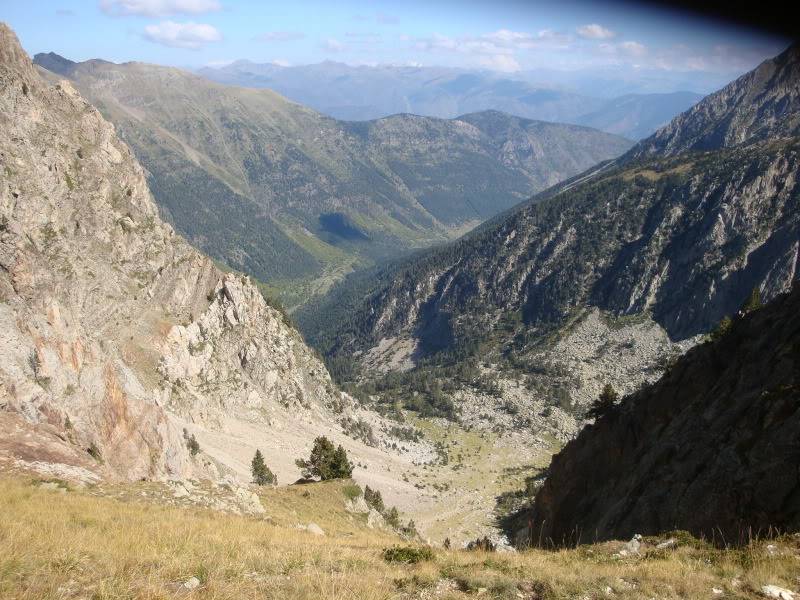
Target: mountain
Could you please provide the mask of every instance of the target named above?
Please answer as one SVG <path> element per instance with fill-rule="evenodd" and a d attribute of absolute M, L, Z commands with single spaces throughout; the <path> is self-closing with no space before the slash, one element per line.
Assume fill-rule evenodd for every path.
<path fill-rule="evenodd" d="M 341 287 L 332 293 L 331 308 L 300 315 L 307 337 L 334 360 L 353 356 L 365 373 L 436 364 L 453 374 L 467 361 L 475 368 L 530 382 L 531 399 L 545 397 L 579 415 L 607 381 L 628 392 L 657 375 L 665 364 L 728 314 L 734 313 L 755 287 L 766 301 L 788 290 L 798 275 L 798 249 L 800 245 L 800 141 L 778 123 L 792 124 L 799 108 L 781 89 L 797 89 L 800 80 L 775 79 L 781 86 L 759 93 L 785 99 L 772 103 L 776 138 L 765 138 L 757 130 L 712 150 L 662 154 L 644 152 L 693 114 L 709 114 L 720 97 L 738 92 L 745 105 L 727 110 L 716 125 L 710 119 L 704 127 L 711 130 L 751 110 L 749 100 L 761 79 L 750 74 L 710 97 L 623 156 L 538 195 L 530 203 L 494 220 L 459 241 L 393 266 L 371 281 Z M 779 65 L 797 64 L 796 47 L 758 68 L 757 73 Z M 689 143 L 676 136 L 671 144 L 679 148 Z M 333 324 L 318 316 L 329 312 Z M 475 375 L 466 377 L 467 384 L 474 385 Z"/>
<path fill-rule="evenodd" d="M 665 125 L 677 114 L 690 108 L 702 99 L 702 95 L 691 92 L 675 92 L 659 94 L 629 94 L 608 100 L 599 110 L 581 116 L 576 119 L 577 123 L 637 140 L 647 137 L 657 129 Z"/>
<path fill-rule="evenodd" d="M 75 64 L 51 54 L 37 56 L 37 62 L 70 79 L 117 128 L 149 173 L 149 182 L 162 212 L 192 243 L 223 262 L 293 294 L 285 297 L 291 305 L 321 291 L 354 267 L 392 258 L 407 250 L 444 242 L 531 195 L 596 163 L 618 155 L 631 146 L 625 139 L 583 127 L 531 121 L 495 112 L 445 120 L 403 114 L 367 122 L 340 122 L 291 102 L 271 91 L 228 87 L 176 69 L 133 63 L 118 65 L 98 60 Z"/>
<path fill-rule="evenodd" d="M 354 66 L 328 61 L 317 64 L 288 67 L 247 61 L 237 61 L 222 67 L 200 69 L 197 73 L 210 80 L 231 85 L 271 89 L 295 101 L 336 118 L 350 120 L 369 120 L 405 112 L 441 118 L 453 118 L 465 113 L 496 110 L 532 119 L 587 125 L 634 140 L 647 136 L 703 96 L 694 92 L 674 91 L 659 93 L 627 93 L 617 97 L 605 98 L 604 91 L 616 85 L 631 90 L 629 83 L 603 81 L 578 93 L 570 90 L 576 85 L 592 79 L 594 74 L 582 73 L 578 81 L 564 79 L 563 74 L 555 72 L 506 75 L 492 72 L 440 67 Z M 558 80 L 558 85 L 540 83 L 546 79 Z M 659 80 L 663 86 L 663 73 Z"/>
<path fill-rule="evenodd" d="M 651 155 L 672 156 L 680 153 L 730 147 L 748 142 L 797 136 L 800 131 L 800 90 L 797 85 L 800 78 L 800 46 L 795 44 L 773 60 L 766 61 L 757 68 L 715 93 L 709 96 L 696 106 L 675 118 L 671 123 L 637 146 L 632 155 L 638 157 Z"/>
<path fill-rule="evenodd" d="M 800 526 L 800 481 L 797 471 L 800 450 L 800 285 L 790 293 L 778 297 L 765 307 L 736 320 L 730 330 L 715 341 L 695 347 L 675 363 L 657 383 L 636 392 L 585 429 L 552 460 L 547 479 L 535 499 L 534 508 L 519 516 L 518 543 L 569 544 L 655 534 L 679 528 L 723 545 L 747 543 L 753 534 L 765 535 L 769 530 L 796 531 Z"/>

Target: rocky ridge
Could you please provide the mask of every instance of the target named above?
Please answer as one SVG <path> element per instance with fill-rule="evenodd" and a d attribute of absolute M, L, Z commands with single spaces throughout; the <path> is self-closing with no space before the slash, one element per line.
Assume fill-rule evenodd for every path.
<path fill-rule="evenodd" d="M 11 30 L 0 25 L 0 152 L 0 328 L 2 332 L 0 380 L 0 417 L 3 423 L 2 453 L 18 462 L 73 465 L 106 477 L 127 479 L 219 475 L 220 464 L 206 454 L 190 457 L 179 424 L 218 428 L 223 419 L 274 410 L 300 415 L 341 411 L 343 401 L 320 362 L 245 276 L 222 272 L 160 220 L 142 170 L 129 148 L 117 139 L 113 127 L 66 82 L 49 88 L 40 78 Z"/>
<path fill-rule="evenodd" d="M 756 68 L 718 91 L 706 97 L 695 106 L 678 116 L 650 137 L 636 145 L 628 155 L 637 157 L 652 156 L 672 156 L 691 151 L 703 151 L 736 146 L 746 143 L 784 137 L 792 137 L 800 134 L 800 90 L 797 83 L 800 78 L 800 44 L 795 43 L 778 56 L 764 62 Z"/>

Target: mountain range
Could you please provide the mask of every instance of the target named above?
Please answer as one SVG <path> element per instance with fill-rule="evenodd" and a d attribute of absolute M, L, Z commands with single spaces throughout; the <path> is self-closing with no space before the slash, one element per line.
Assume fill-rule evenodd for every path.
<path fill-rule="evenodd" d="M 645 87 L 639 89 L 620 81 L 597 81 L 603 75 L 583 73 L 566 82 L 563 73 L 541 72 L 510 74 L 439 67 L 399 66 L 353 66 L 330 61 L 312 65 L 290 66 L 237 61 L 222 67 L 198 69 L 198 73 L 211 80 L 231 85 L 271 89 L 295 101 L 336 118 L 350 120 L 371 120 L 398 113 L 411 113 L 442 118 L 455 118 L 462 114 L 487 110 L 498 110 L 526 118 L 590 126 L 634 140 L 647 136 L 702 98 L 702 94 L 678 89 L 655 92 Z M 590 89 L 574 87 L 592 80 L 597 82 Z M 608 97 L 605 92 L 609 89 L 618 90 L 619 95 Z M 540 83 L 555 78 L 558 83 Z M 663 86 L 664 80 L 662 73 L 659 80 Z"/>
<path fill-rule="evenodd" d="M 65 76 L 109 119 L 146 168 L 154 195 L 164 215 L 189 241 L 224 263 L 288 292 L 282 297 L 291 305 L 322 291 L 351 269 L 398 256 L 407 250 L 444 242 L 549 186 L 628 149 L 631 143 L 623 138 L 584 127 L 527 120 L 494 111 L 472 114 L 449 120 L 403 114 L 366 122 L 339 122 L 268 91 L 223 86 L 177 69 L 137 63 L 115 64 L 99 60 L 75 63 L 53 54 L 34 57 L 53 82 Z"/>
<path fill-rule="evenodd" d="M 798 248 L 800 244 L 800 200 L 797 128 L 800 51 L 796 45 L 709 97 L 618 158 L 548 190 L 456 242 L 400 262 L 369 280 L 354 278 L 331 293 L 331 306 L 298 315 L 308 338 L 333 359 L 354 356 L 364 373 L 434 365 L 452 370 L 465 361 L 513 376 L 551 382 L 540 392 L 550 396 L 567 394 L 566 406 L 579 413 L 607 381 L 629 392 L 659 371 L 658 367 L 740 306 L 755 287 L 766 302 L 789 289 L 798 275 Z M 618 345 L 603 343 L 609 325 L 616 330 L 629 329 L 630 335 Z M 661 351 L 638 329 L 645 325 L 659 332 Z"/>
<path fill-rule="evenodd" d="M 77 62 L 42 54 L 34 65 L 9 27 L 0 26 L 0 472 L 32 474 L 40 488 L 145 480 L 136 501 L 157 489 L 173 504 L 217 497 L 222 508 L 264 519 L 267 511 L 249 482 L 254 452 L 259 449 L 281 482 L 294 481 L 314 439 L 325 436 L 352 458 L 352 477 L 373 487 L 368 493 L 349 481 L 328 488 L 348 499 L 334 521 L 381 529 L 391 511 L 374 509 L 377 487 L 438 540 L 466 540 L 492 532 L 500 516 L 520 545 L 559 545 L 634 536 L 608 563 L 633 555 L 655 561 L 678 544 L 693 543 L 692 564 L 719 557 L 682 532 L 661 544 L 638 536 L 682 528 L 724 544 L 745 542 L 745 531 L 800 527 L 798 505 L 800 181 L 800 44 L 789 49 L 694 105 L 637 145 L 605 132 L 484 111 L 447 119 L 402 114 L 370 121 L 337 121 L 266 90 L 228 87 L 179 70 L 137 63 Z M 553 595 L 540 581 L 508 582 L 496 561 L 473 555 L 493 572 L 490 586 L 436 568 L 436 589 L 504 595 Z M 255 280 L 231 266 L 261 276 L 307 302 L 294 313 L 304 337 Z M 289 526 L 323 544 L 320 525 L 296 523 L 302 502 L 322 508 L 317 494 L 292 486 Z M 368 559 L 381 565 L 414 549 L 391 548 Z M 781 537 L 768 553 L 796 552 L 796 540 Z M 395 587 L 416 594 L 423 586 L 418 572 Z M 376 263 L 337 282 L 325 297 L 312 298 L 353 267 Z M 483 538 L 476 546 L 485 550 L 504 540 Z M 754 554 L 740 552 L 733 561 L 751 563 Z"/>

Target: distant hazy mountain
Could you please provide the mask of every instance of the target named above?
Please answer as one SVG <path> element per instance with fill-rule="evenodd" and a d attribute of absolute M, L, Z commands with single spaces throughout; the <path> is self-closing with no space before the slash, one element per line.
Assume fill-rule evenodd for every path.
<path fill-rule="evenodd" d="M 224 86 L 176 69 L 136 63 L 116 64 L 97 60 L 76 64 L 51 54 L 37 55 L 36 62 L 68 78 L 112 121 L 150 174 L 150 186 L 163 212 L 189 240 L 216 258 L 269 282 L 293 289 L 296 302 L 320 290 L 355 266 L 394 257 L 406 250 L 446 241 L 536 192 L 630 148 L 629 140 L 585 127 L 532 121 L 494 112 L 446 120 L 405 114 L 368 122 L 341 122 L 289 101 L 271 91 Z M 306 280 L 309 289 L 297 284 Z"/>
<path fill-rule="evenodd" d="M 674 91 L 667 93 L 630 93 L 638 87 L 629 82 L 617 82 L 616 88 L 625 91 L 619 98 L 604 95 L 611 82 L 603 80 L 595 85 L 581 85 L 582 92 L 570 91 L 581 80 L 573 78 L 558 84 L 540 82 L 546 77 L 556 77 L 556 73 L 532 72 L 510 76 L 490 71 L 469 71 L 444 67 L 354 66 L 333 62 L 291 67 L 238 61 L 224 67 L 199 69 L 202 76 L 217 82 L 248 87 L 272 89 L 296 101 L 336 118 L 352 120 L 368 120 L 404 112 L 450 119 L 465 113 L 487 110 L 496 110 L 533 119 L 589 125 L 633 139 L 638 139 L 651 133 L 700 99 L 703 95 L 692 92 Z M 591 74 L 585 73 L 581 77 L 589 79 Z M 646 84 L 641 89 L 652 87 Z"/>

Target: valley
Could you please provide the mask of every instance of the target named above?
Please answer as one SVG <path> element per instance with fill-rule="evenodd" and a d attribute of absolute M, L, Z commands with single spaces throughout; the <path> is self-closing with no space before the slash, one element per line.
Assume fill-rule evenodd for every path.
<path fill-rule="evenodd" d="M 542 189 L 630 148 L 630 140 L 584 127 L 527 120 L 494 111 L 470 114 L 447 120 L 400 114 L 368 122 L 341 122 L 289 101 L 272 91 L 222 86 L 180 70 L 139 63 L 116 64 L 100 60 L 75 63 L 54 54 L 41 54 L 35 60 L 53 83 L 66 76 L 115 126 L 148 171 L 148 181 L 162 214 L 192 243 L 229 267 L 253 275 L 291 309 L 326 290 L 347 273 L 402 256 L 410 251 L 448 241 Z"/>
<path fill-rule="evenodd" d="M 800 521 L 800 49 L 796 42 L 701 100 L 675 91 L 592 97 L 547 89 L 494 72 L 471 77 L 448 67 L 360 67 L 324 63 L 297 68 L 243 62 L 195 71 L 140 62 L 72 61 L 52 52 L 30 58 L 11 27 L 0 21 L 0 547 L 0 597 L 18 600 L 200 598 L 486 598 L 535 600 L 615 598 L 797 598 Z M 424 86 L 403 101 L 409 110 L 386 116 L 381 87 Z M 308 88 L 307 71 L 320 75 L 311 109 L 279 94 Z M 537 119 L 567 115 L 599 128 Z M 352 79 L 362 82 L 364 105 L 353 105 Z M 525 96 L 537 118 L 517 109 Z M 115 6 L 121 20 L 135 3 Z M 583 33 L 606 35 L 598 24 Z M 642 136 L 638 142 L 607 131 Z"/>

